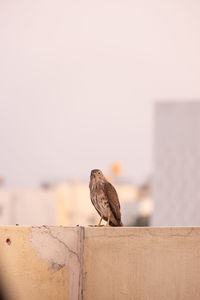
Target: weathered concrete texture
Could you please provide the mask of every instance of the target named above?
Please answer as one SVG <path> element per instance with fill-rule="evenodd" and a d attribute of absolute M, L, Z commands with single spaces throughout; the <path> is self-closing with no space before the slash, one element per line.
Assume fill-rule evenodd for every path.
<path fill-rule="evenodd" d="M 10 300 L 56 300 L 78 299 L 80 288 L 80 283 L 81 257 L 80 257 L 82 241 L 81 228 L 45 227 L 0 227 L 0 264 L 1 276 L 5 285 L 6 290 L 10 297 Z"/>
<path fill-rule="evenodd" d="M 82 254 L 81 248 L 83 244 L 81 227 L 70 228 L 64 227 L 48 227 L 45 226 L 41 227 L 33 227 L 31 231 L 31 240 L 32 244 L 38 255 L 38 257 L 47 262 L 53 270 L 58 271 L 63 268 L 67 268 L 69 273 L 68 288 L 68 294 L 70 299 L 78 299 L 79 295 L 79 287 L 81 278 L 80 274 L 81 270 L 81 266 Z M 64 282 L 67 278 L 63 278 Z M 67 292 L 66 295 L 67 298 Z"/>
<path fill-rule="evenodd" d="M 119 300 L 200 300 L 200 295 L 200 227 L 170 228 L 111 228 L 103 227 L 99 228 L 63 227 L 10 227 L 0 227 L 0 283 L 4 283 L 7 291 L 10 295 L 9 300 Z"/>
<path fill-rule="evenodd" d="M 83 296 L 83 300 L 119 300 L 184 300 L 200 300 L 200 294 L 200 228 L 193 228 L 184 228 L 85 228 L 84 254 L 83 277 L 83 285 L 84 289 Z"/>

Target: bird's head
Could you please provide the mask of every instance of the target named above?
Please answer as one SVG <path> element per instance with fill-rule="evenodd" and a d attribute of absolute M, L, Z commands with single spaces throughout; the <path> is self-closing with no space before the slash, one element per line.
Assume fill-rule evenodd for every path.
<path fill-rule="evenodd" d="M 96 169 L 95 169 L 91 171 L 90 180 L 98 181 L 102 181 L 103 180 L 104 182 L 105 178 L 102 172 L 100 171 L 102 170 Z"/>

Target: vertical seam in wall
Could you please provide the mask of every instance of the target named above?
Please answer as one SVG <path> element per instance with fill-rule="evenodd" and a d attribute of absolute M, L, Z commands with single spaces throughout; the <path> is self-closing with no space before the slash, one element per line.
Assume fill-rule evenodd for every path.
<path fill-rule="evenodd" d="M 78 289 L 79 287 L 78 296 L 78 300 L 82 300 L 83 298 L 83 263 L 84 247 L 84 242 L 85 228 L 81 226 L 79 228 L 79 243 L 80 247 L 79 251 L 80 255 L 80 262 L 79 279 L 79 285 Z"/>

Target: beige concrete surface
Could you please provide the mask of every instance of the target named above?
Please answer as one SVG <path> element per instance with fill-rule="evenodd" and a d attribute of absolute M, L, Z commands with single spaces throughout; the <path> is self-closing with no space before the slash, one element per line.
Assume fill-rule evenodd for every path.
<path fill-rule="evenodd" d="M 128 228 L 124 227 L 120 228 L 104 227 L 99 228 L 93 227 L 52 227 L 44 226 L 40 227 L 2 226 L 0 230 L 0 283 L 3 283 L 9 296 L 8 300 L 129 300 L 200 300 L 200 227 L 170 228 Z"/>
<path fill-rule="evenodd" d="M 1 282 L 3 282 L 7 293 L 9 295 L 8 300 L 59 300 L 78 299 L 80 275 L 80 251 L 81 243 L 80 228 L 46 227 L 16 227 L 0 227 L 0 260 Z"/>
<path fill-rule="evenodd" d="M 179 300 L 200 300 L 200 228 L 185 228 L 85 228 L 84 254 L 83 277 L 83 299 L 86 300 Z"/>

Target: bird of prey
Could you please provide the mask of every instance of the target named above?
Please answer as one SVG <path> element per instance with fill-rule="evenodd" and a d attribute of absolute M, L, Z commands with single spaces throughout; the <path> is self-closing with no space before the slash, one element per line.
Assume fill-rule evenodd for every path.
<path fill-rule="evenodd" d="M 115 189 L 112 185 L 112 184 L 108 182 L 101 171 L 97 169 L 95 169 L 91 171 L 89 187 L 90 189 L 90 195 L 91 201 L 101 218 L 97 226 L 100 226 L 103 218 L 106 222 L 107 220 L 106 226 L 123 226 L 121 219 L 120 205 L 117 193 Z"/>

